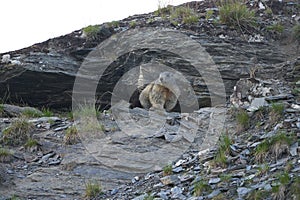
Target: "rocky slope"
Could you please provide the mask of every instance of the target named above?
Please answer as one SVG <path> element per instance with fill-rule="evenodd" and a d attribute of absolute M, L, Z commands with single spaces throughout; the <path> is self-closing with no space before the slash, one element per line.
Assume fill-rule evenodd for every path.
<path fill-rule="evenodd" d="M 118 58 L 108 68 L 97 87 L 97 103 L 103 109 L 110 105 L 111 93 L 122 75 L 134 66 L 146 65 L 154 60 L 183 73 L 192 87 L 198 99 L 200 110 L 188 113 L 168 113 L 165 125 L 160 129 L 144 129 L 142 134 L 140 127 L 147 126 L 148 118 L 152 116 L 156 126 L 166 119 L 156 113 L 149 114 L 144 109 L 133 108 L 130 115 L 125 114 L 129 104 L 123 104 L 97 115 L 104 135 L 92 140 L 86 140 L 87 135 L 70 136 L 73 125 L 78 125 L 76 121 L 65 114 L 50 114 L 46 109 L 42 112 L 30 107 L 22 108 L 5 104 L 0 104 L 0 133 L 1 139 L 0 164 L 0 199 L 6 199 L 15 196 L 25 199 L 82 199 L 86 193 L 86 184 L 90 181 L 101 182 L 104 193 L 94 195 L 93 199 L 284 199 L 300 199 L 300 153 L 299 149 L 300 129 L 300 73 L 299 40 L 293 29 L 299 22 L 299 1 L 247 1 L 246 5 L 256 13 L 256 25 L 247 27 L 232 27 L 220 22 L 218 4 L 214 1 L 202 1 L 185 4 L 198 15 L 196 22 L 184 22 L 184 15 L 179 14 L 174 17 L 175 8 L 168 7 L 152 13 L 130 17 L 123 20 L 97 26 L 96 34 L 86 35 L 87 31 L 81 30 L 23 49 L 1 55 L 0 72 L 0 98 L 8 104 L 23 104 L 40 108 L 54 108 L 58 113 L 71 107 L 74 81 L 79 68 L 90 52 L 112 35 L 128 30 L 149 27 L 156 29 L 168 28 L 179 31 L 200 44 L 209 53 L 220 72 L 226 90 L 227 104 L 220 107 L 207 108 L 211 103 L 209 92 L 203 77 L 191 69 L 191 64 L 176 55 L 160 50 L 143 49 L 126 53 Z M 203 135 L 217 130 L 223 136 L 217 144 L 208 148 L 203 140 Z M 94 142 L 106 146 L 105 151 L 93 151 L 89 145 Z M 23 130 L 11 128 L 20 121 L 28 126 L 23 136 Z M 136 157 L 132 160 L 130 155 L 119 153 L 126 150 L 135 155 L 142 153 L 147 156 Z M 225 126 L 221 131 L 218 121 L 218 116 L 224 116 Z M 130 117 L 140 123 L 126 125 Z M 119 136 L 123 127 L 129 134 Z M 13 129 L 17 136 L 6 136 Z M 127 79 L 124 84 L 128 86 L 132 85 L 132 81 Z M 134 94 L 131 100 L 135 102 L 138 94 Z M 27 143 L 30 138 L 37 142 Z"/>

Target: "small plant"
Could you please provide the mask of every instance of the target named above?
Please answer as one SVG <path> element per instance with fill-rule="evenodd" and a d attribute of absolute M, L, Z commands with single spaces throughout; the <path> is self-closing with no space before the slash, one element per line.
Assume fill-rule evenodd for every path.
<path fill-rule="evenodd" d="M 119 21 L 111 21 L 113 22 L 109 22 L 108 25 L 110 27 L 115 27 L 113 28 L 119 27 Z"/>
<path fill-rule="evenodd" d="M 265 14 L 269 16 L 272 16 L 273 14 L 273 12 L 271 8 L 269 7 L 265 10 Z"/>
<path fill-rule="evenodd" d="M 219 177 L 221 180 L 221 181 L 225 182 L 229 182 L 232 178 L 232 175 L 230 174 L 220 174 Z"/>
<path fill-rule="evenodd" d="M 221 193 L 216 196 L 211 199 L 213 200 L 222 200 L 226 199 L 225 195 Z"/>
<path fill-rule="evenodd" d="M 12 197 L 7 200 L 20 200 L 20 198 L 18 196 L 14 195 Z"/>
<path fill-rule="evenodd" d="M 300 199 L 300 188 L 299 190 L 300 186 L 300 176 L 295 177 L 292 181 L 291 186 L 291 193 L 293 198 L 291 199 Z"/>
<path fill-rule="evenodd" d="M 258 169 L 258 174 L 257 172 L 258 176 L 261 176 L 267 174 L 270 169 L 270 166 L 267 164 L 263 164 L 259 166 Z"/>
<path fill-rule="evenodd" d="M 49 117 L 53 116 L 53 112 L 48 108 L 43 108 L 42 111 L 44 117 Z"/>
<path fill-rule="evenodd" d="M 270 150 L 271 152 L 275 157 L 277 159 L 284 153 L 288 153 L 289 151 L 289 146 L 291 145 L 292 139 L 285 134 L 287 133 L 282 132 L 275 135 L 271 138 L 270 145 L 271 143 Z"/>
<path fill-rule="evenodd" d="M 266 140 L 265 140 L 259 144 L 256 148 L 254 154 L 255 160 L 260 163 L 264 161 L 267 156 L 269 151 L 269 147 L 270 145 L 268 141 Z"/>
<path fill-rule="evenodd" d="M 33 109 L 31 109 L 27 108 L 29 109 L 24 109 L 23 113 L 22 111 L 22 116 L 29 118 L 33 118 L 42 117 L 42 113 L 40 111 Z"/>
<path fill-rule="evenodd" d="M 38 141 L 34 139 L 30 138 L 29 138 L 25 144 L 24 146 L 25 148 L 30 150 L 33 151 L 37 149 L 39 145 Z"/>
<path fill-rule="evenodd" d="M 219 148 L 213 161 L 215 165 L 225 167 L 227 164 L 227 159 L 226 155 L 230 154 L 230 146 L 232 143 L 232 142 L 228 135 L 224 134 L 220 137 L 219 146 Z"/>
<path fill-rule="evenodd" d="M 89 39 L 97 39 L 97 36 L 99 32 L 100 28 L 100 26 L 98 25 L 90 25 L 82 29 L 84 35 Z"/>
<path fill-rule="evenodd" d="M 294 26 L 293 29 L 292 35 L 294 39 L 298 41 L 299 43 L 300 41 L 300 24 L 298 24 Z"/>
<path fill-rule="evenodd" d="M 132 28 L 136 27 L 137 24 L 136 21 L 130 21 L 129 26 Z"/>
<path fill-rule="evenodd" d="M 163 176 L 167 176 L 172 174 L 173 173 L 172 170 L 172 165 L 170 164 L 168 165 L 166 165 L 163 169 Z"/>
<path fill-rule="evenodd" d="M 210 188 L 207 182 L 203 180 L 199 180 L 201 181 L 196 181 L 198 182 L 194 183 L 194 190 L 193 192 L 194 196 L 201 196 L 204 192 L 208 192 L 210 189 Z"/>
<path fill-rule="evenodd" d="M 156 198 L 152 195 L 150 194 L 146 194 L 148 195 L 144 197 L 143 200 L 154 200 Z"/>
<path fill-rule="evenodd" d="M 180 19 L 181 19 L 181 23 L 190 24 L 197 23 L 199 19 L 199 17 L 195 12 L 194 10 L 188 7 L 182 6 L 172 10 L 170 16 L 170 20 L 173 21 Z"/>
<path fill-rule="evenodd" d="M 284 104 L 280 103 L 274 103 L 272 104 L 271 105 L 271 110 L 269 114 L 269 116 L 271 124 L 273 124 L 277 123 L 278 120 L 283 116 L 284 112 Z"/>
<path fill-rule="evenodd" d="M 32 123 L 29 123 L 26 119 L 22 118 L 12 122 L 12 124 L 10 126 L 3 131 L 2 142 L 5 144 L 15 146 L 24 144 L 30 137 L 30 135 L 34 127 Z"/>
<path fill-rule="evenodd" d="M 69 127 L 66 131 L 66 133 L 64 139 L 64 143 L 68 145 L 70 145 L 75 144 L 79 142 L 79 137 L 78 132 L 75 126 L 73 126 Z"/>
<path fill-rule="evenodd" d="M 220 21 L 223 23 L 227 24 L 228 26 L 244 28 L 253 27 L 255 27 L 256 23 L 255 12 L 250 10 L 243 4 L 237 1 L 238 2 L 233 1 L 229 1 L 222 4 L 219 8 Z"/>
<path fill-rule="evenodd" d="M 11 159 L 13 154 L 8 150 L 1 147 L 0 148 L 0 162 L 9 162 Z"/>
<path fill-rule="evenodd" d="M 206 17 L 205 15 L 206 20 L 207 20 L 211 19 L 214 13 L 214 11 L 212 10 L 206 10 Z"/>
<path fill-rule="evenodd" d="M 273 199 L 277 199 L 281 200 L 282 199 L 286 199 L 286 194 L 285 196 L 286 189 L 288 185 L 290 182 L 290 178 L 287 172 L 283 172 L 279 174 L 277 174 L 277 178 L 279 182 L 274 186 L 272 188 L 272 195 Z"/>
<path fill-rule="evenodd" d="M 278 23 L 274 23 L 273 25 L 267 26 L 267 30 L 272 31 L 274 31 L 278 33 L 282 33 L 284 30 L 284 28 L 282 24 Z"/>
<path fill-rule="evenodd" d="M 4 108 L 3 104 L 0 104 L 0 115 L 1 117 L 4 113 Z"/>
<path fill-rule="evenodd" d="M 261 190 L 254 190 L 252 191 L 247 195 L 246 199 L 251 200 L 258 200 L 265 199 L 268 195 L 269 194 L 265 191 Z"/>
<path fill-rule="evenodd" d="M 88 182 L 87 184 L 86 182 L 85 197 L 91 199 L 95 198 L 102 193 L 102 188 L 100 184 L 95 182 Z"/>
<path fill-rule="evenodd" d="M 241 110 L 236 114 L 236 118 L 238 125 L 238 129 L 240 130 L 244 130 L 248 128 L 250 124 L 250 118 L 247 112 L 243 110 Z"/>

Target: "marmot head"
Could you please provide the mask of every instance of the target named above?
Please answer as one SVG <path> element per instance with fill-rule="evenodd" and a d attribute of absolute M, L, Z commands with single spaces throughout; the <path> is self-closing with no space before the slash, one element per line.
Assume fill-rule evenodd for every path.
<path fill-rule="evenodd" d="M 174 75 L 172 72 L 166 72 L 168 71 L 160 73 L 159 77 L 156 81 L 156 84 L 162 85 L 168 88 L 178 96 L 180 95 L 180 91 L 177 85 L 175 76 Z"/>

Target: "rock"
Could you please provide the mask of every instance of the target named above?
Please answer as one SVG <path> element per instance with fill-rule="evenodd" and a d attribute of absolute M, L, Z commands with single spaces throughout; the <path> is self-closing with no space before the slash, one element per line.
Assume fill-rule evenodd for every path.
<path fill-rule="evenodd" d="M 175 173 L 178 173 L 183 171 L 183 170 L 182 166 L 178 166 L 180 167 L 177 167 L 171 170 Z"/>
<path fill-rule="evenodd" d="M 212 199 L 221 193 L 221 192 L 218 188 L 217 190 L 213 190 L 207 197 L 208 199 Z"/>
<path fill-rule="evenodd" d="M 169 175 L 171 176 L 166 176 L 161 178 L 160 181 L 165 185 L 172 185 L 176 184 L 179 180 L 179 178 L 175 175 Z"/>
<path fill-rule="evenodd" d="M 3 55 L 2 56 L 1 62 L 3 63 L 7 63 L 6 64 L 10 62 L 10 54 L 5 54 Z"/>
<path fill-rule="evenodd" d="M 244 187 L 240 187 L 237 189 L 238 195 L 239 197 L 243 197 L 248 194 L 248 193 L 252 191 L 252 189 Z"/>
<path fill-rule="evenodd" d="M 23 114 L 24 112 L 29 111 L 31 113 L 33 113 L 39 116 L 41 116 L 44 114 L 41 111 L 35 108 L 31 107 L 23 107 L 12 105 L 7 104 L 3 104 L 3 108 L 4 114 L 10 117 L 17 117 Z"/>
<path fill-rule="evenodd" d="M 209 180 L 209 184 L 216 184 L 220 182 L 222 180 L 219 178 L 212 178 L 210 179 Z"/>
<path fill-rule="evenodd" d="M 289 151 L 291 156 L 297 156 L 298 155 L 297 151 L 298 147 L 298 142 L 295 143 L 290 146 L 290 150 Z"/>
<path fill-rule="evenodd" d="M 249 108 L 246 109 L 251 112 L 259 110 L 260 108 L 265 106 L 269 104 L 267 103 L 264 97 L 260 98 L 254 98 L 251 103 Z"/>

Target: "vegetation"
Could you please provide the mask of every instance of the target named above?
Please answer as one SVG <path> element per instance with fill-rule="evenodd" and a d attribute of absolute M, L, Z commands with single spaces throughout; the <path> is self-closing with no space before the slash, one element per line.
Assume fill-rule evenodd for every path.
<path fill-rule="evenodd" d="M 23 145 L 30 137 L 30 135 L 34 127 L 32 123 L 29 123 L 26 119 L 22 118 L 12 122 L 12 124 L 10 126 L 3 131 L 3 135 L 1 140 L 4 144 L 9 145 L 15 146 L 19 145 Z"/>
<path fill-rule="evenodd" d="M 48 108 L 43 108 L 42 111 L 44 117 L 49 117 L 53 116 L 53 112 Z"/>
<path fill-rule="evenodd" d="M 226 167 L 227 163 L 227 159 L 226 155 L 229 155 L 230 153 L 230 146 L 232 143 L 232 142 L 228 135 L 225 134 L 220 137 L 219 146 L 218 150 L 214 159 L 213 162 L 215 165 L 223 167 Z"/>
<path fill-rule="evenodd" d="M 28 149 L 30 149 L 38 146 L 39 144 L 37 140 L 30 138 L 29 138 L 25 144 L 24 147 Z"/>
<path fill-rule="evenodd" d="M 0 162 L 8 162 L 11 160 L 13 153 L 8 150 L 4 148 L 0 147 Z"/>
<path fill-rule="evenodd" d="M 172 170 L 172 165 L 170 164 L 166 166 L 163 168 L 163 176 L 171 175 L 173 173 Z"/>
<path fill-rule="evenodd" d="M 250 118 L 247 112 L 248 111 L 242 110 L 241 110 L 236 114 L 236 118 L 238 125 L 238 130 L 244 130 L 248 128 L 249 128 L 250 122 Z"/>
<path fill-rule="evenodd" d="M 170 16 L 170 20 L 172 21 L 181 20 L 180 23 L 189 24 L 197 23 L 199 19 L 199 17 L 195 12 L 194 10 L 188 7 L 182 6 L 181 6 L 174 9 L 172 9 Z"/>
<path fill-rule="evenodd" d="M 129 26 L 132 28 L 136 27 L 136 21 L 130 21 Z"/>
<path fill-rule="evenodd" d="M 42 117 L 41 111 L 40 113 L 39 111 L 34 109 L 28 109 L 30 108 L 26 109 L 22 112 L 22 116 L 30 118 L 33 118 Z"/>
<path fill-rule="evenodd" d="M 194 186 L 194 190 L 193 192 L 194 196 L 201 196 L 204 192 L 208 192 L 210 189 L 209 185 L 208 185 L 207 181 L 201 180 L 196 182 L 195 182 Z"/>
<path fill-rule="evenodd" d="M 119 21 L 111 21 L 113 22 L 109 22 L 108 25 L 110 27 L 119 27 Z"/>
<path fill-rule="evenodd" d="M 265 199 L 267 197 L 268 193 L 266 191 L 260 190 L 254 190 L 248 194 L 246 198 L 246 199 L 251 200 L 258 200 Z"/>
<path fill-rule="evenodd" d="M 100 28 L 100 26 L 98 25 L 90 25 L 82 29 L 83 30 L 83 34 L 89 39 L 97 39 L 97 36 L 99 32 Z"/>
<path fill-rule="evenodd" d="M 221 180 L 222 181 L 228 182 L 232 179 L 232 175 L 230 174 L 220 174 L 219 177 Z"/>
<path fill-rule="evenodd" d="M 96 182 L 88 182 L 87 184 L 86 182 L 85 197 L 85 198 L 92 199 L 96 197 L 102 193 L 102 188 L 100 184 Z"/>
<path fill-rule="evenodd" d="M 277 177 L 278 181 L 276 185 L 272 187 L 272 195 L 273 199 L 286 199 L 286 195 L 285 194 L 287 187 L 290 182 L 290 178 L 287 172 L 283 172 L 278 174 L 277 173 Z"/>
<path fill-rule="evenodd" d="M 211 19 L 214 13 L 214 11 L 212 10 L 206 10 L 206 17 L 205 15 L 206 20 L 207 20 Z"/>
<path fill-rule="evenodd" d="M 269 116 L 270 122 L 272 125 L 276 124 L 280 118 L 282 118 L 284 111 L 284 105 L 281 103 L 274 103 L 272 104 L 271 105 L 271 111 L 269 112 Z"/>
<path fill-rule="evenodd" d="M 267 26 L 267 30 L 269 30 L 274 31 L 278 33 L 282 33 L 284 30 L 284 28 L 282 24 L 278 23 L 274 23 L 273 25 Z"/>
<path fill-rule="evenodd" d="M 144 197 L 143 200 L 154 200 L 156 198 L 152 195 L 150 194 L 146 194 L 148 195 Z"/>
<path fill-rule="evenodd" d="M 260 176 L 264 175 L 268 173 L 270 169 L 270 166 L 269 165 L 265 163 L 265 164 L 260 165 L 258 168 L 258 176 Z"/>
<path fill-rule="evenodd" d="M 300 177 L 299 175 L 295 177 L 294 177 L 291 184 L 291 194 L 294 200 L 295 199 L 300 199 Z"/>
<path fill-rule="evenodd" d="M 289 137 L 288 137 L 286 133 L 282 132 L 283 133 L 279 133 L 270 138 L 265 140 L 257 146 L 254 153 L 255 159 L 255 160 L 259 162 L 263 162 L 269 154 L 273 155 L 277 160 L 282 154 L 290 152 L 289 151 L 289 146 L 291 145 L 292 139 Z"/>
<path fill-rule="evenodd" d="M 74 126 L 69 127 L 66 131 L 66 133 L 64 139 L 64 143 L 68 145 L 70 145 L 75 144 L 79 142 L 79 137 L 77 128 Z"/>
<path fill-rule="evenodd" d="M 2 116 L 4 112 L 4 108 L 3 104 L 0 104 L 0 116 Z"/>
<path fill-rule="evenodd" d="M 294 26 L 293 29 L 293 33 L 292 34 L 294 39 L 298 41 L 299 43 L 300 41 L 300 24 L 298 24 Z"/>
<path fill-rule="evenodd" d="M 238 28 L 242 28 L 255 27 L 256 23 L 255 12 L 248 9 L 245 5 L 240 2 L 236 1 L 226 1 L 220 4 L 222 5 L 219 8 L 220 21 L 225 24 L 232 27 Z"/>

